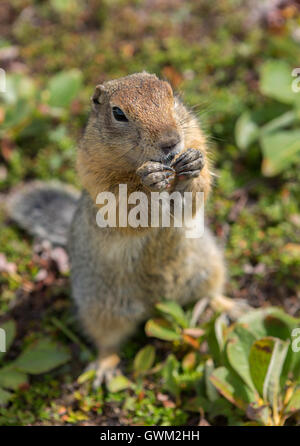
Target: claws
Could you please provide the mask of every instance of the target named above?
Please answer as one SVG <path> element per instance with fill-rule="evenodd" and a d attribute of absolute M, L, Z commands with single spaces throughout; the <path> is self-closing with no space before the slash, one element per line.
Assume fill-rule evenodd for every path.
<path fill-rule="evenodd" d="M 95 361 L 89 364 L 86 370 L 95 370 L 96 373 L 93 384 L 93 389 L 98 389 L 103 383 L 108 384 L 113 378 L 121 373 L 120 369 L 116 366 L 120 363 L 120 358 L 115 354 L 109 356 Z"/>
<path fill-rule="evenodd" d="M 178 174 L 178 178 L 181 179 L 194 178 L 198 177 L 201 171 L 199 170 L 196 170 L 194 171 L 179 172 Z"/>
<path fill-rule="evenodd" d="M 203 168 L 203 163 L 202 158 L 198 158 L 198 159 L 180 166 L 176 169 L 176 173 L 179 174 L 188 170 L 201 170 L 202 166 Z"/>
<path fill-rule="evenodd" d="M 136 171 L 137 175 L 140 176 L 142 184 L 143 184 L 149 188 L 154 191 L 161 191 L 170 188 L 172 180 L 175 178 L 175 170 L 170 167 L 158 162 L 150 161 L 147 162 Z"/>
<path fill-rule="evenodd" d="M 248 312 L 253 309 L 245 300 L 241 299 L 231 299 L 225 296 L 219 295 L 213 298 L 210 303 L 211 307 L 216 311 L 226 313 L 232 320 L 236 320 Z"/>
<path fill-rule="evenodd" d="M 97 369 L 95 378 L 93 382 L 93 389 L 96 390 L 101 387 L 105 382 L 106 386 L 113 378 L 121 374 L 121 372 L 119 368 L 114 368 L 116 369 L 111 369 L 105 370 L 101 369 Z"/>
<path fill-rule="evenodd" d="M 150 173 L 158 172 L 167 171 L 175 173 L 175 170 L 171 167 L 160 163 L 158 162 L 150 161 L 145 163 L 141 166 L 141 167 L 137 169 L 136 173 L 141 177 L 142 177 Z"/>
<path fill-rule="evenodd" d="M 170 166 L 174 168 L 179 179 L 183 180 L 194 178 L 198 176 L 204 165 L 204 158 L 202 152 L 198 150 L 194 149 L 188 149 L 179 156 Z"/>
<path fill-rule="evenodd" d="M 180 154 L 171 164 L 171 167 L 156 161 L 149 161 L 143 164 L 136 172 L 141 179 L 142 184 L 154 191 L 160 191 L 171 188 L 176 176 L 180 181 L 185 180 L 189 180 L 198 177 L 204 165 L 204 157 L 201 151 L 191 148 Z"/>
<path fill-rule="evenodd" d="M 154 183 L 148 186 L 154 191 L 160 191 L 171 187 L 171 184 L 169 180 L 165 180 L 157 183 Z"/>
<path fill-rule="evenodd" d="M 194 149 L 191 148 L 180 154 L 180 156 L 175 159 L 175 161 L 171 163 L 171 167 L 173 167 L 176 171 L 182 166 L 192 162 L 196 160 L 201 159 L 203 160 L 203 155 L 201 151 Z"/>
<path fill-rule="evenodd" d="M 174 168 L 173 168 L 169 166 L 164 164 L 160 165 L 162 166 L 163 170 L 168 170 L 172 172 L 175 172 Z"/>

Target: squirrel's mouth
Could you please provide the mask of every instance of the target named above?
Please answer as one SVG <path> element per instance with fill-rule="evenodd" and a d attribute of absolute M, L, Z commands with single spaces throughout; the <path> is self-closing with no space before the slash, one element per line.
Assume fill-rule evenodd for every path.
<path fill-rule="evenodd" d="M 167 165 L 170 165 L 177 153 L 174 151 L 175 152 L 171 152 L 166 155 L 161 156 L 161 162 L 162 162 Z"/>
<path fill-rule="evenodd" d="M 149 161 L 155 162 L 159 162 L 165 165 L 169 166 L 173 160 L 177 153 L 173 152 L 175 153 L 170 153 L 166 155 L 162 155 L 156 158 L 153 158 Z"/>
<path fill-rule="evenodd" d="M 170 165 L 173 160 L 175 157 L 177 155 L 182 151 L 184 146 L 183 141 L 179 141 L 181 142 L 177 144 L 175 149 L 166 154 L 161 154 L 160 156 L 160 160 L 158 160 L 166 165 Z"/>
<path fill-rule="evenodd" d="M 177 154 L 178 155 L 182 151 L 184 147 L 184 143 L 181 139 L 169 152 L 157 151 L 155 156 L 151 159 L 151 161 L 158 162 L 162 163 L 166 165 L 170 165 L 173 160 Z"/>

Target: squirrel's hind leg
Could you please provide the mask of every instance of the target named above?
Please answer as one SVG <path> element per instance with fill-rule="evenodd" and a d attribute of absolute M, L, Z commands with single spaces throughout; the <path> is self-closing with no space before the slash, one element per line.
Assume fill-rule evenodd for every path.
<path fill-rule="evenodd" d="M 90 370 L 95 370 L 96 374 L 93 387 L 97 388 L 105 382 L 106 384 L 115 376 L 121 373 L 118 367 L 120 362 L 119 353 L 121 345 L 134 331 L 137 325 L 138 324 L 128 318 L 122 316 L 114 315 L 108 312 L 103 311 L 99 312 L 90 308 L 90 311 L 80 312 L 81 319 L 86 332 L 94 342 L 98 350 L 98 356 L 97 360 L 90 364 L 87 369 Z"/>
<path fill-rule="evenodd" d="M 210 300 L 210 305 L 213 310 L 227 314 L 230 318 L 235 321 L 240 317 L 248 312 L 253 309 L 247 302 L 246 300 L 242 299 L 233 299 L 219 294 L 215 296 Z"/>
<path fill-rule="evenodd" d="M 93 383 L 93 387 L 95 390 L 101 386 L 105 382 L 106 384 L 110 382 L 113 378 L 121 373 L 121 372 L 118 366 L 119 362 L 120 364 L 120 359 L 117 353 L 113 353 L 107 356 L 99 356 L 97 360 L 90 363 L 86 369 L 86 371 L 91 370 L 95 370 L 95 377 Z"/>

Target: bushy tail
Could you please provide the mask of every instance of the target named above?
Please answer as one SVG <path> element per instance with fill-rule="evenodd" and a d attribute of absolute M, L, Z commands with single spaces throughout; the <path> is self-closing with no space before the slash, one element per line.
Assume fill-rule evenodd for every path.
<path fill-rule="evenodd" d="M 67 242 L 68 232 L 77 204 L 80 193 L 72 187 L 58 182 L 52 182 L 46 183 L 34 181 L 18 189 L 9 195 L 7 202 L 7 210 L 10 217 L 29 233 L 42 239 L 46 239 L 57 245 L 65 246 Z"/>

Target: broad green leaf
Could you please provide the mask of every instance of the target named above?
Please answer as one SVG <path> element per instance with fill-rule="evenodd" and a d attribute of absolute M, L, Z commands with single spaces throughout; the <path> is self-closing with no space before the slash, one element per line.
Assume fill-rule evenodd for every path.
<path fill-rule="evenodd" d="M 291 327 L 290 332 L 290 338 L 291 342 L 289 346 L 286 358 L 280 379 L 281 381 L 281 386 L 284 386 L 288 378 L 292 379 L 297 382 L 300 382 L 300 322 L 297 327 Z"/>
<path fill-rule="evenodd" d="M 181 338 L 180 334 L 176 333 L 171 325 L 166 320 L 162 319 L 151 319 L 146 323 L 145 328 L 145 329 L 147 336 L 155 337 L 164 340 L 169 341 L 173 341 L 180 340 Z"/>
<path fill-rule="evenodd" d="M 178 383 L 178 375 L 179 363 L 176 358 L 172 353 L 168 357 L 166 362 L 162 370 L 162 374 L 164 382 L 163 386 L 166 390 L 172 394 L 177 397 L 180 393 L 180 387 Z"/>
<path fill-rule="evenodd" d="M 259 128 L 252 118 L 250 112 L 246 111 L 239 118 L 236 123 L 235 128 L 235 136 L 236 142 L 239 148 L 243 150 L 247 148 L 258 139 L 259 132 Z"/>
<path fill-rule="evenodd" d="M 27 383 L 28 382 L 28 378 L 26 374 L 13 369 L 11 365 L 6 366 L 0 369 L 0 387 L 2 387 L 8 389 L 16 390 L 21 386 Z"/>
<path fill-rule="evenodd" d="M 289 343 L 273 337 L 266 337 L 255 341 L 251 348 L 249 357 L 250 371 L 253 382 L 257 390 L 265 401 L 269 401 L 273 406 L 276 406 L 278 401 L 280 390 L 280 377 L 283 367 L 284 362 L 286 357 Z"/>
<path fill-rule="evenodd" d="M 172 301 L 166 301 L 157 304 L 156 307 L 161 312 L 170 316 L 183 328 L 187 328 L 189 324 L 189 322 L 183 310 L 176 302 Z"/>
<path fill-rule="evenodd" d="M 217 340 L 220 351 L 223 351 L 225 343 L 225 331 L 227 328 L 227 320 L 225 315 L 223 314 L 216 319 L 214 326 L 215 326 L 215 332 L 216 340 Z"/>
<path fill-rule="evenodd" d="M 261 134 L 263 134 L 270 133 L 275 131 L 286 127 L 289 126 L 295 122 L 297 118 L 297 113 L 293 110 L 284 113 L 278 117 L 273 119 L 263 126 L 260 129 Z"/>
<path fill-rule="evenodd" d="M 118 375 L 110 380 L 107 386 L 109 391 L 113 393 L 114 393 L 127 389 L 131 387 L 131 382 L 123 375 Z"/>
<path fill-rule="evenodd" d="M 1 388 L 0 389 L 0 406 L 5 406 L 9 401 L 13 395 L 12 393 L 5 390 Z"/>
<path fill-rule="evenodd" d="M 16 104 L 10 106 L 6 109 L 4 122 L 1 125 L 1 130 L 6 130 L 4 129 L 11 128 L 23 124 L 31 116 L 32 108 L 30 103 L 24 99 L 20 99 Z"/>
<path fill-rule="evenodd" d="M 69 351 L 66 347 L 54 342 L 51 339 L 45 338 L 35 342 L 25 349 L 23 353 L 14 361 L 13 366 L 21 371 L 32 374 L 39 374 L 47 372 L 65 363 L 70 360 L 70 355 Z"/>
<path fill-rule="evenodd" d="M 252 380 L 259 394 L 263 397 L 264 389 L 264 384 L 265 380 L 268 370 L 272 355 L 273 350 L 275 343 L 275 338 L 267 337 L 269 338 L 263 338 L 255 341 L 251 348 L 249 358 L 250 372 Z"/>
<path fill-rule="evenodd" d="M 299 380 L 300 374 L 300 322 L 298 326 L 291 331 L 291 345 L 288 354 L 290 360 L 289 361 L 289 371 L 293 372 L 294 378 Z"/>
<path fill-rule="evenodd" d="M 1 360 L 9 349 L 12 344 L 14 339 L 16 335 L 16 325 L 15 321 L 11 319 L 6 322 L 2 324 L 1 324 L 0 328 L 4 330 L 5 334 L 5 342 L 6 352 L 0 352 L 0 360 Z"/>
<path fill-rule="evenodd" d="M 211 376 L 214 370 L 214 365 L 212 359 L 208 359 L 205 364 L 204 375 L 206 391 L 206 394 L 210 402 L 216 401 L 219 397 L 219 395 L 215 387 L 210 380 L 210 376 Z"/>
<path fill-rule="evenodd" d="M 36 90 L 35 84 L 33 80 L 21 74 L 14 73 L 12 74 L 7 74 L 6 79 L 6 90 L 5 95 L 2 95 L 1 98 L 4 102 L 8 104 L 12 104 L 16 107 L 19 100 L 23 98 L 27 100 L 35 96 Z"/>
<path fill-rule="evenodd" d="M 242 325 L 254 335 L 256 339 L 262 338 L 267 336 L 271 336 L 285 340 L 290 338 L 291 332 L 293 329 L 300 325 L 300 319 L 295 318 L 285 313 L 282 309 L 275 307 L 267 307 L 269 308 L 255 310 L 251 311 L 239 318 L 238 323 Z"/>
<path fill-rule="evenodd" d="M 135 357 L 134 362 L 134 368 L 135 372 L 140 373 L 146 372 L 148 370 L 153 366 L 155 359 L 155 348 L 151 345 L 147 345 L 139 351 Z"/>
<path fill-rule="evenodd" d="M 255 340 L 255 336 L 241 325 L 236 325 L 233 332 L 229 334 L 227 343 L 226 348 L 227 357 L 229 362 L 231 366 L 245 382 L 247 385 L 255 391 L 255 388 L 252 381 L 250 372 L 249 361 L 249 355 L 251 347 Z"/>
<path fill-rule="evenodd" d="M 296 95 L 292 89 L 292 82 L 294 79 L 292 76 L 292 70 L 290 66 L 284 61 L 280 60 L 269 60 L 264 63 L 261 68 L 260 77 L 260 89 L 262 93 L 269 97 L 277 100 L 284 103 L 291 104 L 296 101 Z"/>
<path fill-rule="evenodd" d="M 279 131 L 271 133 L 263 133 L 260 140 L 264 157 L 262 165 L 262 171 L 265 176 L 272 176 L 277 174 L 293 162 L 300 159 L 300 130 L 288 130 L 284 131 Z"/>
<path fill-rule="evenodd" d="M 66 71 L 59 73 L 53 77 L 51 79 L 48 86 L 49 96 L 48 102 L 50 106 L 55 107 L 59 107 L 64 108 L 69 106 L 79 93 L 82 83 L 82 76 L 79 70 L 74 69 L 72 70 Z"/>
<path fill-rule="evenodd" d="M 270 402 L 273 408 L 273 413 L 278 413 L 278 407 L 280 396 L 280 378 L 284 363 L 287 354 L 289 343 L 288 341 L 282 341 L 276 338 L 273 350 L 266 377 L 265 378 L 263 389 L 263 395 L 264 399 Z"/>
<path fill-rule="evenodd" d="M 222 395 L 229 401 L 240 409 L 245 410 L 248 404 L 256 401 L 256 394 L 243 382 L 240 377 L 229 370 L 225 367 L 219 367 L 211 374 L 210 379 L 213 384 Z"/>
<path fill-rule="evenodd" d="M 300 388 L 297 388 L 294 392 L 286 408 L 285 409 L 285 413 L 293 413 L 300 410 Z"/>
<path fill-rule="evenodd" d="M 223 350 L 225 342 L 225 332 L 227 328 L 227 323 L 225 315 L 222 315 L 215 318 L 210 321 L 207 327 L 207 340 L 210 352 L 214 358 L 214 362 L 218 365 L 223 363 Z"/>

